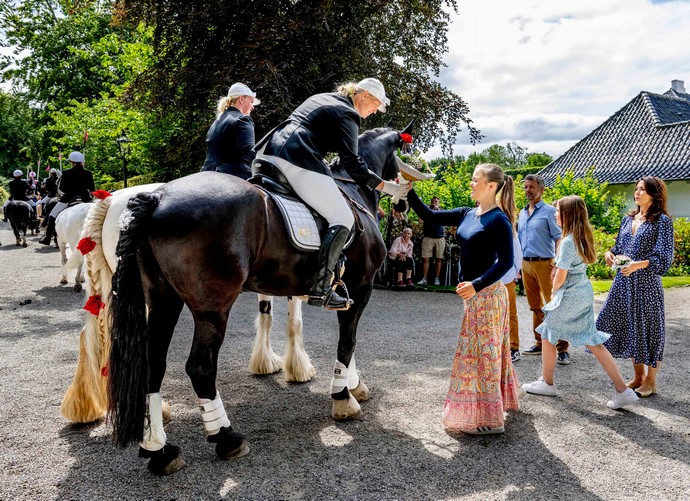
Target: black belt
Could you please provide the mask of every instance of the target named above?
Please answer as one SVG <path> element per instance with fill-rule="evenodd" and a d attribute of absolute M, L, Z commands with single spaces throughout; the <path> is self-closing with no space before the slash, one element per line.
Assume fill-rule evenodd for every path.
<path fill-rule="evenodd" d="M 554 258 L 546 257 L 523 257 L 523 260 L 530 262 L 539 261 L 549 261 Z"/>

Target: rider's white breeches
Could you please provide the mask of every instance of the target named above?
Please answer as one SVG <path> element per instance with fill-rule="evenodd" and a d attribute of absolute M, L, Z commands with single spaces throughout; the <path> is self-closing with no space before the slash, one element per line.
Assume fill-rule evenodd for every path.
<path fill-rule="evenodd" d="M 354 224 L 354 217 L 350 208 L 332 177 L 295 166 L 283 161 L 278 168 L 285 176 L 293 189 L 302 200 L 327 220 L 329 226 L 341 225 L 351 229 Z"/>

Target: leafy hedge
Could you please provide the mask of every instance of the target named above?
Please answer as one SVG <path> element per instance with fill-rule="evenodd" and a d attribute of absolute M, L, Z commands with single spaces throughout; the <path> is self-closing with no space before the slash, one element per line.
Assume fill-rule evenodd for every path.
<path fill-rule="evenodd" d="M 141 175 L 132 177 L 128 179 L 128 187 L 137 186 L 141 185 L 154 183 L 159 182 L 156 178 L 156 173 L 149 173 Z M 114 181 L 100 184 L 99 188 L 104 190 L 111 191 L 120 189 L 124 188 L 124 181 Z"/>

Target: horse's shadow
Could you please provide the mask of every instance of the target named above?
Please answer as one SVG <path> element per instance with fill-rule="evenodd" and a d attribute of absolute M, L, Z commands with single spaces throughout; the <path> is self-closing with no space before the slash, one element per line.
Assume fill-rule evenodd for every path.
<path fill-rule="evenodd" d="M 249 375 L 239 377 L 233 376 L 233 385 L 252 386 L 252 392 L 243 399 L 227 398 L 231 417 L 247 435 L 252 452 L 243 459 L 223 462 L 215 456 L 212 446 L 204 441 L 200 420 L 188 382 L 173 377 L 173 386 L 186 384 L 189 398 L 172 400 L 174 418 L 166 430 L 173 443 L 182 447 L 188 467 L 169 477 L 156 478 L 145 469 L 145 461 L 136 457 L 136 447 L 117 450 L 108 437 L 109 427 L 101 423 L 81 429 L 66 425 L 61 434 L 76 461 L 60 487 L 59 498 L 118 497 L 146 498 L 175 497 L 194 499 L 328 499 L 439 499 L 481 495 L 487 498 L 542 499 L 552 497 L 554 476 L 576 499 L 599 499 L 586 489 L 568 467 L 542 444 L 530 414 L 518 413 L 510 415 L 507 432 L 504 436 L 452 438 L 444 433 L 439 423 L 432 433 L 420 438 L 417 430 L 408 431 L 385 424 L 385 393 L 376 390 L 373 400 L 363 404 L 365 419 L 337 424 L 328 415 L 329 403 L 325 394 L 315 389 L 325 385 L 323 380 L 300 385 L 285 385 L 279 375 L 257 379 Z M 83 472 L 89 472 L 99 480 L 84 493 Z M 181 395 L 175 387 L 171 393 Z"/>

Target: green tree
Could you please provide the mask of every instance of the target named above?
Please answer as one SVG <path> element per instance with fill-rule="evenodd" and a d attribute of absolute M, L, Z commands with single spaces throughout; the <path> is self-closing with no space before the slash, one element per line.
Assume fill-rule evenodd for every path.
<path fill-rule="evenodd" d="M 129 21 L 143 21 L 155 28 L 154 44 L 156 57 L 153 67 L 140 82 L 139 89 L 148 92 L 149 106 L 172 122 L 182 124 L 165 150 L 166 156 L 173 164 L 199 167 L 203 159 L 205 134 L 214 117 L 215 103 L 234 81 L 245 81 L 255 90 L 263 102 L 253 113 L 258 137 L 284 120 L 297 105 L 314 93 L 332 91 L 338 83 L 374 75 L 383 81 L 392 102 L 387 115 L 368 118 L 363 125 L 368 128 L 384 125 L 390 120 L 400 128 L 411 119 L 416 119 L 416 143 L 424 149 L 437 138 L 448 153 L 458 134 L 464 129 L 473 141 L 481 137 L 468 116 L 469 110 L 465 101 L 436 82 L 447 46 L 449 11 L 456 8 L 456 0 L 412 1 L 368 1 L 334 2 L 330 0 L 259 0 L 252 2 L 213 0 L 201 3 L 178 0 L 123 0 L 123 18 Z"/>
<path fill-rule="evenodd" d="M 600 228 L 611 234 L 615 234 L 619 227 L 621 218 L 626 205 L 624 193 L 612 196 L 608 192 L 608 183 L 600 181 L 594 177 L 592 167 L 585 176 L 576 178 L 573 171 L 569 170 L 564 176 L 558 176 L 552 187 L 546 189 L 543 197 L 547 204 L 568 195 L 578 195 L 583 199 L 587 207 L 590 221 L 593 226 Z"/>
<path fill-rule="evenodd" d="M 31 144 L 35 142 L 35 113 L 28 105 L 24 99 L 14 95 L 0 92 L 0 176 L 11 177 L 12 171 L 18 168 L 24 169 L 31 161 L 29 154 Z"/>

